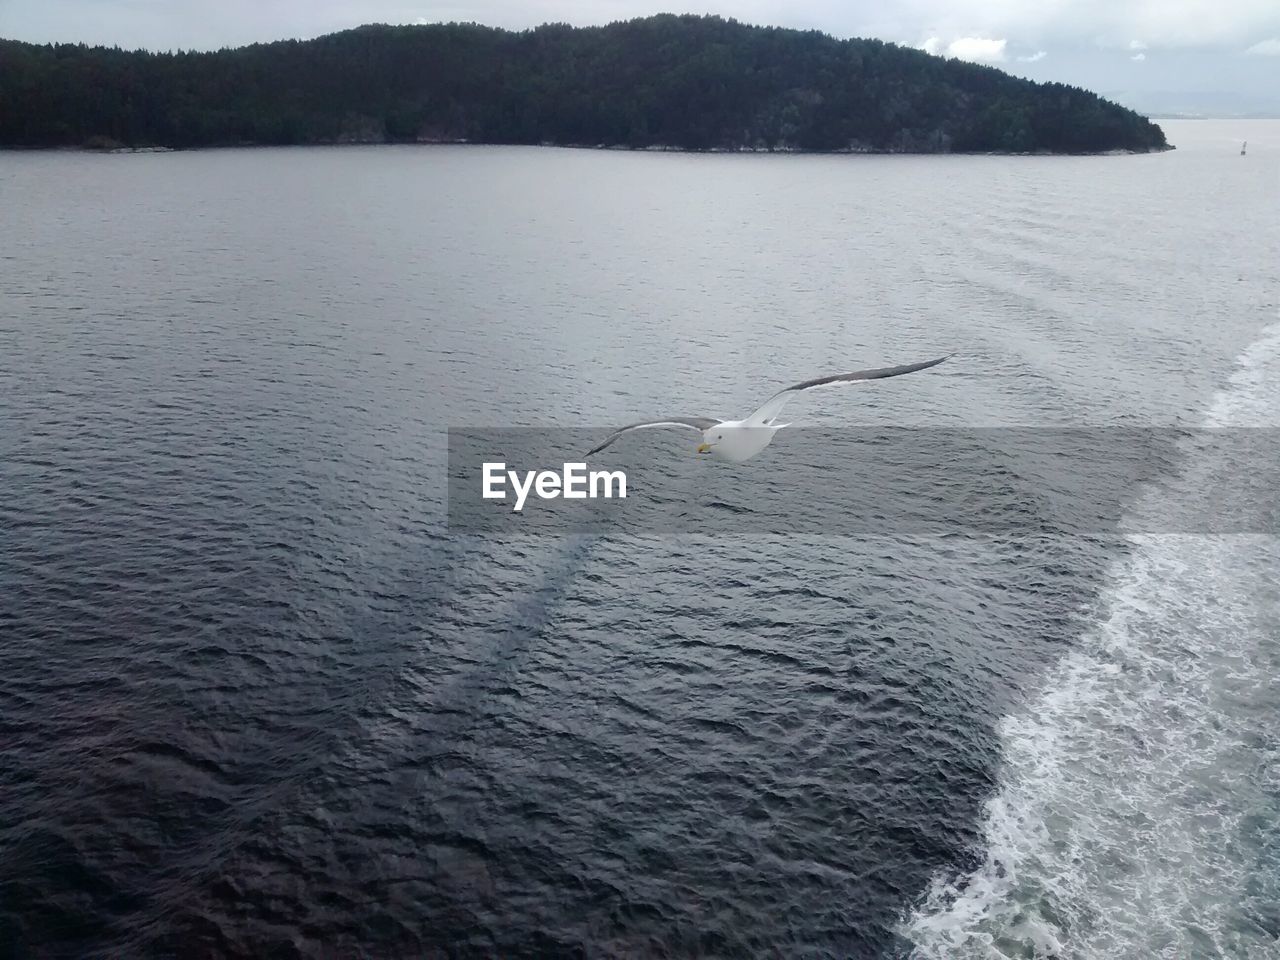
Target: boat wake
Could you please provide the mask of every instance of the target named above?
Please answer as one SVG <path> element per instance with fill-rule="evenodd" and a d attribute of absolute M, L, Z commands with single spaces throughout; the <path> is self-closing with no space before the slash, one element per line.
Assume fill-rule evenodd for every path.
<path fill-rule="evenodd" d="M 1133 549 L 1117 563 L 1087 636 L 1052 669 L 1039 695 L 1000 725 L 1003 753 L 999 788 L 986 807 L 980 865 L 966 875 L 939 876 L 900 928 L 913 957 L 1280 957 L 1280 718 L 1273 707 L 1280 699 L 1280 585 L 1280 548 L 1273 534 L 1221 536 L 1152 535 L 1133 538 Z M 1215 398 L 1206 427 L 1275 427 L 1280 409 L 1280 330 L 1278 324 L 1244 353 L 1229 386 Z M 1173 487 L 1201 492 L 1243 466 L 1196 455 L 1189 447 L 1187 469 Z M 1276 491 L 1259 488 L 1255 496 L 1274 502 Z M 1143 506 L 1160 509 L 1150 496 Z"/>

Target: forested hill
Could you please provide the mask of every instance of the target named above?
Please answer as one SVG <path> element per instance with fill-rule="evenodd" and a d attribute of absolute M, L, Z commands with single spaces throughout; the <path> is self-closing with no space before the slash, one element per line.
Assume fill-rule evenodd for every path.
<path fill-rule="evenodd" d="M 154 53 L 77 45 L 42 46 L 0 40 L 0 146 L 289 144 L 343 142 L 454 141 L 711 149 L 774 149 L 939 152 L 949 151 L 1080 152 L 1163 149 L 1166 139 L 1158 125 L 1080 88 L 1020 80 L 1000 71 L 874 40 L 838 40 L 820 33 L 750 26 L 716 17 L 662 15 L 593 29 L 551 25 L 515 33 L 476 25 L 368 26 L 307 41 L 285 41 L 206 53 Z"/>

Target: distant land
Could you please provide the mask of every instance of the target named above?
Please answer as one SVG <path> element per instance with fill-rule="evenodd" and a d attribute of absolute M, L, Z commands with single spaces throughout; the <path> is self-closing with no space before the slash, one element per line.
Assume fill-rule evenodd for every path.
<path fill-rule="evenodd" d="M 1252 95 L 1235 92 L 1202 90 L 1195 92 L 1146 91 L 1142 92 L 1118 91 L 1106 91 L 1102 93 L 1107 98 L 1130 107 L 1150 118 L 1183 119 L 1280 119 L 1280 91 L 1275 95 L 1256 94 Z"/>
<path fill-rule="evenodd" d="M 1280 113 L 1273 113 L 1265 112 L 1238 114 L 1191 112 L 1182 113 L 1167 111 L 1152 111 L 1147 115 L 1153 120 L 1235 120 L 1242 121 L 1275 120 L 1280 119 Z"/>
<path fill-rule="evenodd" d="M 0 147 L 201 147 L 222 145 L 405 142 L 457 142 L 685 149 L 938 153 L 948 152 L 1081 153 L 1168 150 L 1163 130 L 1139 114 L 1077 87 L 1019 79 L 994 69 L 876 40 L 840 40 L 818 32 L 752 26 L 717 17 L 663 15 L 583 29 L 553 24 L 517 33 L 478 25 L 366 26 L 306 41 L 283 41 L 220 51 L 161 53 L 75 45 L 37 45 L 0 39 Z"/>

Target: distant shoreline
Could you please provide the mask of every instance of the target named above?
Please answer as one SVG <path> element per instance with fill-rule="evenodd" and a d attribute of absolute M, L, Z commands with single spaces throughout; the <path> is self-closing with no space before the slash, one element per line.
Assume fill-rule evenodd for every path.
<path fill-rule="evenodd" d="M 1059 152 L 1044 150 L 1016 152 L 1012 151 L 915 151 L 869 148 L 847 148 L 828 150 L 792 148 L 738 147 L 716 147 L 700 149 L 658 145 L 631 147 L 623 145 L 542 143 L 534 144 L 480 142 L 462 140 L 385 141 L 387 140 L 364 140 L 278 144 L 251 142 L 201 145 L 189 147 L 150 146 L 128 147 L 0 145 L 0 151 L 44 153 L 78 153 L 110 155 L 185 153 L 237 149 L 288 149 L 391 146 L 426 147 L 522 147 L 633 153 L 672 153 L 694 155 L 796 155 L 819 156 L 1006 156 L 1049 157 L 1145 155 L 1173 151 L 1177 146 L 1170 144 L 1145 150 L 1118 148 L 1101 151 Z"/>
<path fill-rule="evenodd" d="M 1148 118 L 1154 121 L 1201 122 L 1209 121 L 1218 122 L 1237 122 L 1242 123 L 1265 122 L 1275 122 L 1280 121 L 1280 115 L 1272 116 L 1254 116 L 1240 117 L 1236 116 L 1226 117 L 1200 116 L 1170 115 L 1152 115 Z"/>

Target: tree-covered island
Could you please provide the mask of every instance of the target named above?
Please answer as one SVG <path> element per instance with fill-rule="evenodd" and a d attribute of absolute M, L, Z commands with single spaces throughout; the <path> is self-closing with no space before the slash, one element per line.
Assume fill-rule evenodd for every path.
<path fill-rule="evenodd" d="M 1077 87 L 1017 79 L 995 68 L 939 57 L 879 40 L 833 38 L 818 32 L 751 26 L 717 17 L 663 15 L 583 29 L 553 24 L 517 33 L 473 24 L 366 26 L 306 41 L 284 41 L 213 52 L 148 52 L 70 44 L 38 45 L 0 39 L 0 145 L 14 147 L 275 145 L 361 142 L 452 142 L 578 145 L 647 148 L 902 152 L 1056 152 L 1150 151 L 1168 148 L 1162 130 L 1148 119 Z"/>

